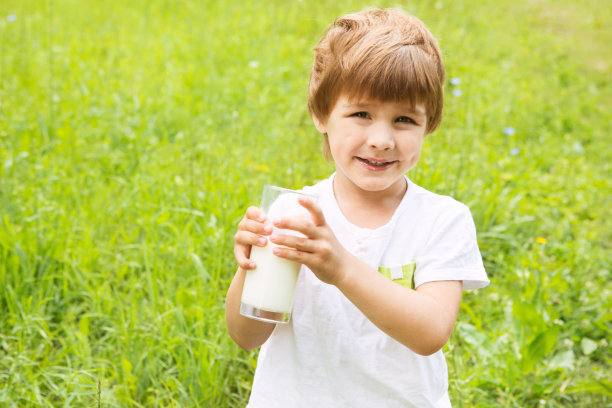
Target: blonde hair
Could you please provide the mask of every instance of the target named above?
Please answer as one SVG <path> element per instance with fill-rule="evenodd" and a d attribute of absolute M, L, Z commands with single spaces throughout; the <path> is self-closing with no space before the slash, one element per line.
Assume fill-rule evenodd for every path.
<path fill-rule="evenodd" d="M 328 28 L 316 47 L 309 87 L 308 106 L 310 114 L 321 122 L 326 122 L 339 96 L 358 100 L 362 98 L 400 102 L 409 101 L 413 106 L 424 104 L 427 118 L 426 133 L 432 133 L 442 121 L 444 68 L 440 49 L 435 38 L 419 19 L 398 10 L 377 8 L 339 17 Z M 326 158 L 330 158 L 328 141 L 325 137 L 324 149 Z"/>

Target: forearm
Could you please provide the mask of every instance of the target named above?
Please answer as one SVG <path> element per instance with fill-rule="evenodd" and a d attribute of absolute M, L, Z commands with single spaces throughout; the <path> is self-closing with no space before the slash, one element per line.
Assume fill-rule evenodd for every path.
<path fill-rule="evenodd" d="M 239 312 L 240 307 L 242 290 L 244 283 L 246 272 L 240 267 L 234 276 L 227 294 L 225 307 L 226 321 L 228 331 L 233 340 L 243 349 L 250 350 L 259 347 L 268 339 L 275 327 L 276 324 L 259 321 L 242 316 Z"/>
<path fill-rule="evenodd" d="M 336 285 L 344 294 L 370 321 L 387 334 L 418 354 L 429 355 L 441 349 L 448 340 L 454 326 L 461 297 L 462 283 L 455 281 L 426 283 L 417 290 L 410 289 L 393 282 L 356 258 L 352 258 L 346 263 L 347 273 L 343 274 L 344 278 Z M 435 287 L 436 291 L 430 290 Z"/>

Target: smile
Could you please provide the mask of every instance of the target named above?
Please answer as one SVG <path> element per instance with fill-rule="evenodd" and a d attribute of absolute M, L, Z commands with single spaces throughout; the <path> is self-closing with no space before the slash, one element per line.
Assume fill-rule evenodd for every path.
<path fill-rule="evenodd" d="M 390 166 L 396 162 L 397 161 L 384 161 L 371 159 L 367 159 L 359 157 L 355 158 L 361 163 L 365 165 L 366 167 L 378 170 L 381 170 L 386 168 Z"/>

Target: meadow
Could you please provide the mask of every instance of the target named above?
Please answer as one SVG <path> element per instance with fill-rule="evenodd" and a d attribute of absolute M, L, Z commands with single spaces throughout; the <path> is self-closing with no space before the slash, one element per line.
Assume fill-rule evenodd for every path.
<path fill-rule="evenodd" d="M 264 183 L 299 188 L 327 177 L 334 168 L 322 158 L 320 138 L 310 120 L 305 102 L 313 46 L 334 17 L 370 6 L 399 7 L 422 18 L 440 42 L 446 63 L 445 110 L 442 126 L 428 138 L 420 162 L 408 177 L 436 193 L 450 195 L 471 206 L 491 286 L 465 294 L 455 331 L 446 347 L 453 407 L 612 407 L 611 299 L 612 243 L 612 47 L 612 10 L 605 1 L 535 0 L 398 1 L 324 0 L 265 1 L 157 0 L 146 1 L 4 0 L 0 3 L 0 407 L 240 407 L 247 402 L 257 355 L 238 348 L 225 332 L 224 297 L 236 267 L 232 254 L 234 229 L 248 206 L 257 204 Z"/>

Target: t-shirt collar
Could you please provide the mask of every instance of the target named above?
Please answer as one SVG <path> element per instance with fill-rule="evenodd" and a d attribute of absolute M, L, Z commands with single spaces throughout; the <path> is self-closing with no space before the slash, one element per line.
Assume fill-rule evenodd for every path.
<path fill-rule="evenodd" d="M 399 204 L 390 220 L 386 224 L 374 229 L 359 227 L 350 222 L 341 211 L 335 196 L 333 188 L 333 182 L 336 172 L 335 172 L 330 176 L 327 188 L 329 189 L 328 194 L 332 201 L 330 208 L 333 214 L 331 214 L 341 227 L 351 234 L 361 238 L 367 237 L 371 239 L 389 234 L 393 229 L 396 223 L 397 219 L 407 207 L 411 197 L 415 190 L 414 185 L 406 175 L 404 175 L 407 185 L 407 189 Z"/>

